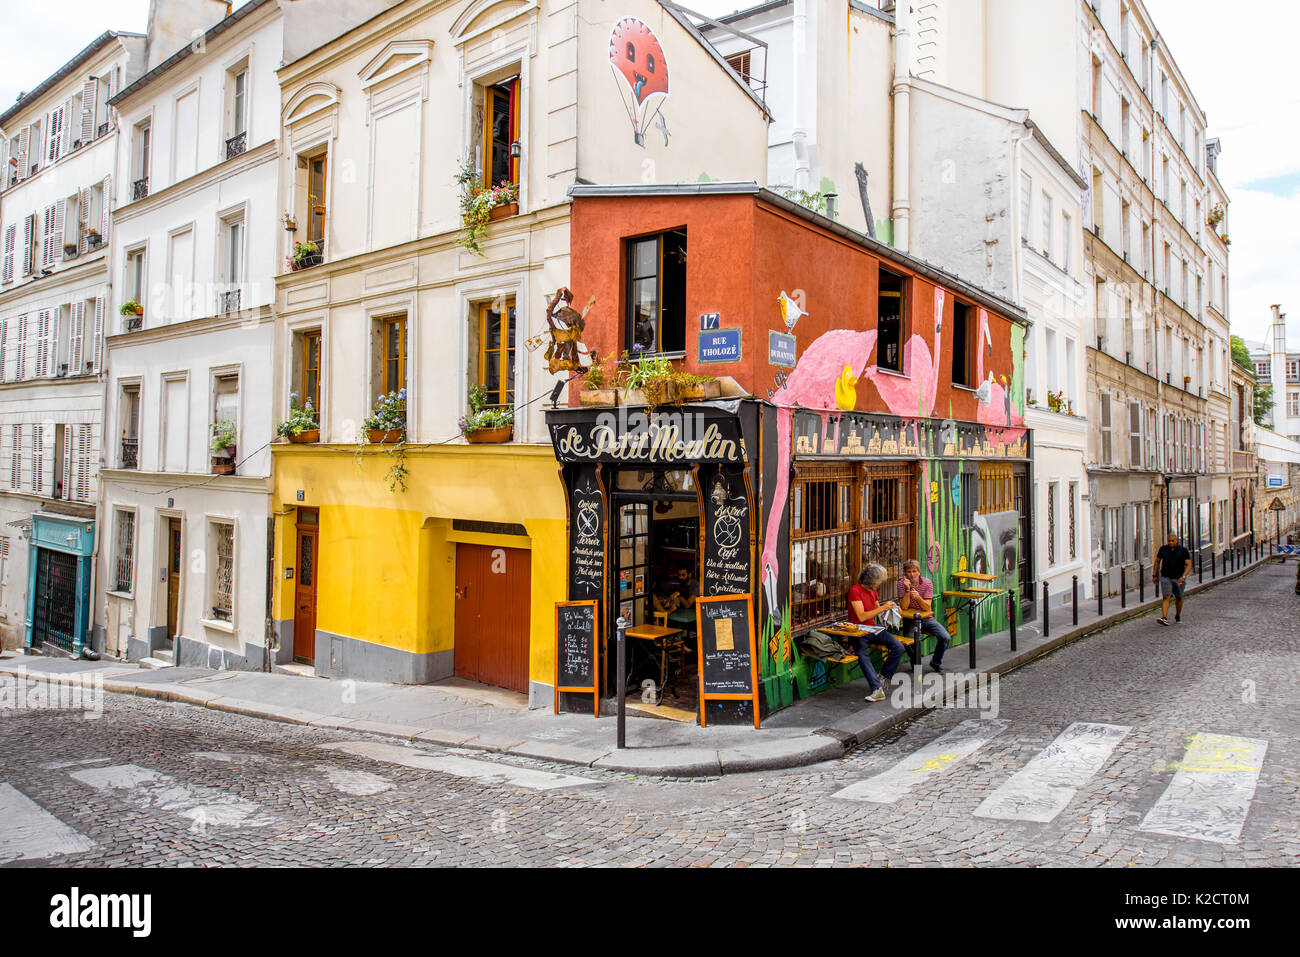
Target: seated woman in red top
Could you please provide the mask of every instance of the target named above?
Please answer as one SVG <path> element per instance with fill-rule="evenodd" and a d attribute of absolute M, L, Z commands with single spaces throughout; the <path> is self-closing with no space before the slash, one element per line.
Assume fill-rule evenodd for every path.
<path fill-rule="evenodd" d="M 863 672 L 871 687 L 871 693 L 863 699 L 869 703 L 884 700 L 884 683 L 889 681 L 897 670 L 904 652 L 903 645 L 882 626 L 876 626 L 850 639 Z M 887 571 L 878 563 L 868 563 L 859 576 L 859 583 L 850 588 L 848 595 L 849 615 L 851 621 L 860 625 L 873 625 L 878 615 L 897 606 L 893 601 L 880 603 L 877 589 L 887 578 Z M 886 660 L 880 676 L 876 674 L 869 657 L 871 644 L 882 645 L 887 649 Z"/>

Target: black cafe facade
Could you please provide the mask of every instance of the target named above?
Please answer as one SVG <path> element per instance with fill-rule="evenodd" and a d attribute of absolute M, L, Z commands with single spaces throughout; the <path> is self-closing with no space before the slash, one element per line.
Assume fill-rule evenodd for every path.
<path fill-rule="evenodd" d="M 654 409 L 638 406 L 557 409 L 546 416 L 566 496 L 569 554 L 567 597 L 570 602 L 596 602 L 600 648 L 598 682 L 601 714 L 615 707 L 615 624 L 621 615 L 632 627 L 654 623 L 654 589 L 685 574 L 697 583 L 699 596 L 748 595 L 752 600 L 757 682 L 754 713 L 747 702 L 707 701 L 707 724 L 746 724 L 861 676 L 856 664 L 829 665 L 801 654 L 798 641 L 814 627 L 843 617 L 846 591 L 866 561 L 880 561 L 895 581 L 907 559 L 917 557 L 939 593 L 949 587 L 951 573 L 967 569 L 996 574 L 1000 587 L 1017 589 L 1021 603 L 986 602 L 977 625 L 983 635 L 1006 627 L 1006 614 L 1032 614 L 1032 515 L 1026 505 L 1031 480 L 1030 435 L 968 422 L 778 408 L 763 399 L 739 397 Z M 558 711 L 592 713 L 593 695 L 559 693 Z M 681 714 L 700 711 L 689 674 L 676 685 L 685 691 Z M 790 428 L 788 444 L 777 439 L 783 415 Z M 964 615 L 953 633 L 956 644 L 963 642 Z"/>

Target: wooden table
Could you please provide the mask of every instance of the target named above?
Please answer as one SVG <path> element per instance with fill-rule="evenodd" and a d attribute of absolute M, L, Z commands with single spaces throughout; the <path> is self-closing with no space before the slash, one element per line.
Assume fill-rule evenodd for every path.
<path fill-rule="evenodd" d="M 681 637 L 682 629 L 671 628 L 652 625 L 640 625 L 627 629 L 624 633 L 626 638 L 632 638 L 659 644 L 660 679 L 656 704 L 662 703 L 666 681 L 666 657 L 669 643 L 671 639 Z M 674 686 L 671 690 L 675 699 L 679 697 Z"/>
<path fill-rule="evenodd" d="M 817 629 L 822 632 L 836 637 L 849 639 L 863 636 L 866 633 L 860 630 L 850 623 L 846 622 L 840 622 L 830 626 L 823 626 Z M 919 662 L 915 640 L 910 637 L 895 635 L 893 636 L 905 647 L 908 653 L 909 660 L 915 667 Z M 876 644 L 872 646 L 882 648 L 885 646 Z"/>

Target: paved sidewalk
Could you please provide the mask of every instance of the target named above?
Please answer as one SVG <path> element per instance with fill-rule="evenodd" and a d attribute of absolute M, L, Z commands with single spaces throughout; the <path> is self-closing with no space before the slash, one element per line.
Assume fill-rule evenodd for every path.
<path fill-rule="evenodd" d="M 864 707 L 862 679 L 801 702 L 767 719 L 762 728 L 698 725 L 628 714 L 626 749 L 615 749 L 615 716 L 554 715 L 547 709 L 528 711 L 519 696 L 463 686 L 455 682 L 414 686 L 331 680 L 291 674 L 269 674 L 182 667 L 145 671 L 130 663 L 8 655 L 0 659 L 0 673 L 24 674 L 30 679 L 61 683 L 100 673 L 105 689 L 295 724 L 361 732 L 418 742 L 518 755 L 573 765 L 676 777 L 708 776 L 809 765 L 843 756 L 846 751 L 932 709 L 921 705 L 899 706 L 890 699 Z M 948 674 L 963 673 L 970 684 L 974 673 L 1003 673 L 1115 623 L 1149 613 L 1160 605 L 1147 589 L 1148 601 L 1139 605 L 1135 591 L 1123 610 L 1117 598 L 1106 600 L 1103 614 L 1098 616 L 1095 601 L 1079 608 L 1079 626 L 1073 626 L 1070 608 L 1052 608 L 1049 635 L 1044 639 L 1039 622 L 1019 628 L 1016 651 L 1011 650 L 1007 632 L 977 641 L 977 669 L 970 669 L 967 646 L 950 649 L 944 663 Z M 1188 596 L 1244 574 L 1270 560 L 1266 559 L 1232 574 L 1189 587 Z M 1198 615 L 1194 599 L 1186 611 Z"/>

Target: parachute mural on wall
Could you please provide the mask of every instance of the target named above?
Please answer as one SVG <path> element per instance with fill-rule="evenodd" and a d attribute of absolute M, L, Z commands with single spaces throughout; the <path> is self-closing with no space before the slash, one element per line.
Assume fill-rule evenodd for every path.
<path fill-rule="evenodd" d="M 669 70 L 665 54 L 656 35 L 642 20 L 626 17 L 619 20 L 611 31 L 610 39 L 609 62 L 633 127 L 634 140 L 638 146 L 645 147 L 645 133 L 657 117 L 663 125 L 662 107 L 669 94 Z"/>

